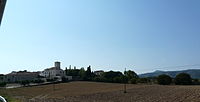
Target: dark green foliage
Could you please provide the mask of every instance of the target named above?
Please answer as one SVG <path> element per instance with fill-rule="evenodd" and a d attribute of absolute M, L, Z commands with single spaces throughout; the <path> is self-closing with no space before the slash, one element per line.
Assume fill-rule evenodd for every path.
<path fill-rule="evenodd" d="M 136 84 L 137 83 L 137 79 L 136 78 L 132 78 L 129 82 L 132 84 Z"/>
<path fill-rule="evenodd" d="M 81 68 L 79 72 L 80 80 L 86 80 L 87 79 L 86 72 L 84 68 Z"/>
<path fill-rule="evenodd" d="M 65 71 L 67 76 L 79 76 L 79 73 L 80 69 L 66 69 Z"/>
<path fill-rule="evenodd" d="M 147 78 L 138 78 L 137 83 L 149 83 L 151 81 Z"/>
<path fill-rule="evenodd" d="M 33 83 L 44 83 L 44 80 L 38 79 L 39 80 L 34 80 Z"/>
<path fill-rule="evenodd" d="M 0 85 L 0 87 L 4 87 L 8 84 L 5 82 L 1 82 Z"/>
<path fill-rule="evenodd" d="M 92 74 L 91 70 L 91 66 L 87 67 L 86 73 L 86 77 L 87 79 L 85 80 L 91 80 Z"/>
<path fill-rule="evenodd" d="M 172 82 L 172 78 L 168 75 L 162 74 L 164 75 L 159 75 L 157 78 L 157 80 L 158 84 L 163 85 L 170 85 Z"/>
<path fill-rule="evenodd" d="M 124 75 L 120 72 L 108 71 L 110 72 L 104 72 L 102 76 L 105 80 L 105 82 L 114 82 L 114 78 L 116 77 L 120 77 Z"/>
<path fill-rule="evenodd" d="M 54 82 L 56 80 L 52 79 L 47 79 L 47 82 Z"/>
<path fill-rule="evenodd" d="M 68 78 L 64 77 L 62 77 L 62 82 L 68 82 Z"/>
<path fill-rule="evenodd" d="M 130 70 L 126 71 L 123 73 L 127 76 L 128 80 L 131 80 L 133 78 L 139 78 L 138 75 L 133 71 Z"/>
<path fill-rule="evenodd" d="M 30 81 L 26 80 L 25 81 L 21 81 L 20 84 L 24 86 L 26 86 L 30 84 Z"/>
<path fill-rule="evenodd" d="M 200 83 L 199 79 L 193 79 L 192 82 L 193 85 L 200 85 Z"/>
<path fill-rule="evenodd" d="M 117 76 L 119 77 L 114 77 L 113 80 L 114 83 L 124 83 L 125 79 L 124 81 L 124 76 Z"/>
<path fill-rule="evenodd" d="M 175 84 L 178 85 L 188 85 L 192 84 L 192 79 L 190 75 L 186 73 L 182 73 L 178 74 L 175 78 Z"/>

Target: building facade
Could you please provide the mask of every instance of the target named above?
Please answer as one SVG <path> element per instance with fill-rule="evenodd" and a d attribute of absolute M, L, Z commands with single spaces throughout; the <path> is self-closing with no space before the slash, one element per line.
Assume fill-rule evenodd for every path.
<path fill-rule="evenodd" d="M 100 76 L 105 72 L 102 70 L 97 70 L 99 71 L 94 71 L 94 74 L 98 76 Z"/>
<path fill-rule="evenodd" d="M 42 76 L 48 79 L 56 79 L 54 78 L 60 79 L 64 77 L 68 79 L 69 80 L 73 79 L 71 78 L 73 77 L 67 76 L 66 75 L 65 71 L 61 69 L 61 63 L 59 62 L 55 62 L 54 65 L 54 67 L 48 68 L 41 72 L 40 75 L 41 76 Z"/>
<path fill-rule="evenodd" d="M 24 81 L 28 80 L 29 81 L 38 80 L 39 76 L 40 73 L 38 72 L 28 72 L 25 70 L 26 71 L 22 71 L 16 72 L 14 71 L 4 76 L 4 82 L 7 82 L 12 83 Z"/>

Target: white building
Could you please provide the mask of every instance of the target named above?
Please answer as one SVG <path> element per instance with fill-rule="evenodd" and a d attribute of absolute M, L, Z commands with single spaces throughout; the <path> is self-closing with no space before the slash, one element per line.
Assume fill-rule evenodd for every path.
<path fill-rule="evenodd" d="M 102 75 L 104 72 L 103 70 L 97 70 L 99 71 L 94 71 L 94 74 L 98 76 Z"/>
<path fill-rule="evenodd" d="M 55 62 L 55 63 L 54 67 L 48 68 L 41 72 L 40 76 L 42 76 L 48 79 L 52 79 L 56 78 L 61 79 L 63 77 L 68 78 L 66 79 L 70 80 L 73 78 L 69 76 L 66 76 L 65 71 L 61 69 L 60 64 L 60 62 Z"/>

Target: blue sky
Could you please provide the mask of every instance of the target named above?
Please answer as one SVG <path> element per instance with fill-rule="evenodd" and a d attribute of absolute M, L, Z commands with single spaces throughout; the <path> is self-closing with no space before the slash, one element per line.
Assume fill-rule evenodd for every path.
<path fill-rule="evenodd" d="M 0 30 L 0 57 L 1 73 L 8 73 L 14 70 L 24 70 L 24 69 L 32 71 L 42 70 L 45 68 L 53 66 L 53 61 L 61 61 L 63 69 L 70 65 L 80 67 L 86 67 L 91 64 L 93 70 L 97 70 L 101 69 L 106 70 L 118 70 L 122 71 L 126 68 L 141 73 L 150 72 L 156 70 L 177 70 L 193 68 L 200 68 L 200 66 L 188 66 L 189 65 L 200 64 L 200 27 L 200 0 L 55 0 L 51 1 L 47 0 L 8 0 Z M 172 66 L 183 66 L 187 65 L 187 67 L 169 67 Z"/>

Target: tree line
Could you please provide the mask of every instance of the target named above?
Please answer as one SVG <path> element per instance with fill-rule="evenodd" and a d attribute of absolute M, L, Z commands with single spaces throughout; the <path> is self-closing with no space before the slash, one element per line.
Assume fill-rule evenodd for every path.
<path fill-rule="evenodd" d="M 74 81 L 75 80 L 90 81 L 101 82 L 118 83 L 125 83 L 136 84 L 138 83 L 143 84 L 141 83 L 148 84 L 153 84 L 168 85 L 172 84 L 179 85 L 200 85 L 200 83 L 198 79 L 192 79 L 190 75 L 186 73 L 180 73 L 174 78 L 170 77 L 169 75 L 163 74 L 156 77 L 152 77 L 140 78 L 135 72 L 131 70 L 125 71 L 123 73 L 119 71 L 113 71 L 103 72 L 102 74 L 98 75 L 91 71 L 91 66 L 90 66 L 85 70 L 84 68 L 78 69 L 77 70 L 75 66 L 74 69 L 71 69 L 71 66 L 68 70 L 66 67 L 66 75 L 71 76 L 73 76 Z"/>
<path fill-rule="evenodd" d="M 122 72 L 118 71 L 112 71 L 103 72 L 100 74 L 98 74 L 98 75 L 91 71 L 91 66 L 88 66 L 86 70 L 82 67 L 83 68 L 78 69 L 75 67 L 72 69 L 70 65 L 69 70 L 67 67 L 65 70 L 67 76 L 72 76 L 74 81 L 78 80 L 79 81 L 91 81 L 100 82 L 117 83 L 121 83 L 138 84 L 136 83 L 143 84 L 153 84 L 168 85 L 172 84 L 179 85 L 200 85 L 200 83 L 199 79 L 192 79 L 190 75 L 186 73 L 180 73 L 174 78 L 170 77 L 169 75 L 163 74 L 156 77 L 152 77 L 140 78 L 134 71 L 130 70 Z M 17 82 L 24 86 L 26 86 L 30 84 L 31 83 L 43 83 L 44 81 L 40 79 L 36 80 L 30 81 L 26 81 L 28 80 Z M 0 87 L 5 87 L 7 83 L 3 82 L 0 82 Z M 62 82 L 68 82 L 69 80 L 64 77 L 62 78 Z M 57 79 L 46 80 L 50 82 L 55 82 L 56 80 Z"/>

